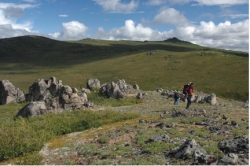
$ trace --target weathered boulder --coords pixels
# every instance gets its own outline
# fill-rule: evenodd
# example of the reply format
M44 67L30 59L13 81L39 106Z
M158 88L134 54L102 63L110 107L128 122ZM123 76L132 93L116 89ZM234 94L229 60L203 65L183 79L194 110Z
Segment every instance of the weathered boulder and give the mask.
M216 105L217 102L216 97L216 96L213 92L212 94L205 97L204 99L206 102L211 104L212 105Z
M139 90L139 86L136 84L132 86L134 87L133 88L137 90Z
M127 87L129 87L126 83L124 79L120 79L122 80L118 80L117 83L116 83L121 91L121 92L126 93L127 92L129 88Z
M92 92L88 89L83 88L82 87L81 92L86 94L90 94Z
M196 95L198 96L195 96L194 102L197 103L198 103L203 100L202 99L201 95Z
M128 92L129 87L125 82L125 80L118 80L117 83L112 82L110 83L106 83L102 85L100 89L100 93L104 96L111 98L123 98L125 97L127 92Z
M25 117L30 117L42 115L49 112L47 109L46 105L44 101L35 101L30 103L25 106L20 110L19 111L15 117L20 117L18 116Z
M227 154L220 159L219 161L219 165L225 165L236 164L238 161L238 155L233 153L229 153Z
M1 80L0 83L0 104L7 104L13 102L20 102L25 101L25 96L23 92L18 88L14 88L16 87L8 80Z
M69 86L65 85L63 86L62 86L60 90L59 103L63 109L69 110L80 109L84 107L84 104L88 102L87 96L86 93L81 93L79 96L78 94L78 90L76 88L72 88Z
M97 79L89 79L87 82L87 88L94 91L94 90L99 89L100 89L101 85L99 80Z
M218 142L218 148L225 153L241 153L239 154L245 153L249 153L249 136L247 135L242 135L244 136L239 136L234 138L226 139Z
M45 79L38 79L37 81L32 84L29 88L29 93L31 94L33 102L34 101L41 101L45 100L48 96L49 92L47 90L49 87L49 82L44 80Z
M64 85L62 85L62 81L60 80L56 81L58 80L54 77L51 77L48 81L48 86L50 94L54 97L58 96L60 92L60 88Z
M142 99L143 94L142 93L138 93L136 97L138 99Z
M193 159L195 165L196 164L207 164L207 163L211 157L211 156L206 154L208 153L194 140L186 140L180 147L173 150L169 151L165 153L166 157L173 156L177 159Z

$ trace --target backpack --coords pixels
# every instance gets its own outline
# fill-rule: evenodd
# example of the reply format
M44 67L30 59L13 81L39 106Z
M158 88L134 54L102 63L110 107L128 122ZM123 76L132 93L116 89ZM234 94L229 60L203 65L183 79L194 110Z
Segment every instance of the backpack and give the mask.
M174 98L180 98L180 96L179 92L175 92L174 94Z
M187 84L183 86L183 94L186 94L184 95L188 94L189 85Z

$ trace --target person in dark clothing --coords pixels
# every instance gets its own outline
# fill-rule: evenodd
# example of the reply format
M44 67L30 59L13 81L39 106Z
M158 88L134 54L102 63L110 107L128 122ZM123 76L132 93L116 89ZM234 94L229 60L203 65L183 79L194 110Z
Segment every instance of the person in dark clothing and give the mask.
M178 91L175 91L174 94L174 105L178 105L179 101L180 95Z
M186 90L187 94L186 95L187 99L187 103L186 110L188 110L191 104L191 99L194 93L194 83L190 83L190 84L187 88Z

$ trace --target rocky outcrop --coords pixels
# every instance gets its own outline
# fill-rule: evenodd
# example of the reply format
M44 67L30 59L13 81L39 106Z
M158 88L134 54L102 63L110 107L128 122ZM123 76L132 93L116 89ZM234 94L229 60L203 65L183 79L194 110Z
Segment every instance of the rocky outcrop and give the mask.
M49 90L50 94L54 97L59 95L61 87L63 86L62 83L62 81L61 80L57 80L55 77L51 77L48 81Z
M8 80L1 80L0 83L0 103L1 105L6 104L13 102L18 102L16 103L20 102L25 101L25 96L23 92L18 88L14 88L16 87Z
M59 103L62 107L63 109L68 110L80 109L84 107L84 104L88 102L87 95L84 93L82 93L79 97L78 92L79 91L75 88L72 88L69 86L66 85L62 87L60 91L61 91L60 94L59 99Z
M207 154L207 152L194 140L186 140L181 146L176 148L176 149L169 151L166 152L165 155L167 157L173 156L174 157L177 159L193 159L193 164L210 164L211 160L213 160L213 157Z
M216 105L217 103L216 96L213 92L212 94L205 97L204 100L208 103L212 105Z
M227 139L220 141L219 140L218 147L219 149L225 153L241 153L239 154L245 153L249 153L249 138L246 134L245 136L241 136L233 138Z
M46 105L44 101L34 101L36 102L32 102L23 107L17 114L16 117L20 117L18 116L25 117L30 117L42 115L48 113L48 111Z
M100 93L104 96L111 98L123 98L125 97L127 93L130 88L130 85L127 85L125 81L125 80L121 79L123 80L118 80L117 83L112 82L110 83L106 83L102 85L100 89Z
M62 85L62 81L58 80L54 77L49 78L51 79L46 80L42 79L38 79L30 88L30 95L29 93L32 102L27 105L23 108L17 113L16 117L20 116L24 117L33 116L38 116L46 113L53 112L61 112L65 110L69 110L82 109L86 107L92 107L93 105L94 104L89 101L88 102L87 94L83 91L79 93L78 90L67 85Z
M46 80L46 83L44 79L38 79L37 81L32 84L29 88L29 93L30 93L32 97L32 101L42 101L46 99L49 93L49 91L47 91L49 87L49 85L47 81Z
M87 88L93 91L96 90L100 89L101 85L100 81L97 79L89 79L87 82Z

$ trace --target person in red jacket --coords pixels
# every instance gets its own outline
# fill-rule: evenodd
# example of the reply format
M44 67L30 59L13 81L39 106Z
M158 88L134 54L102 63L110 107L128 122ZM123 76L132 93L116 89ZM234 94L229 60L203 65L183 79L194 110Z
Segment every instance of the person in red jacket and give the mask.
M194 94L194 83L190 83L190 84L187 88L186 90L187 92L186 96L187 94L187 103L186 110L188 110L191 104L191 99Z

